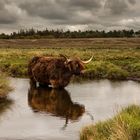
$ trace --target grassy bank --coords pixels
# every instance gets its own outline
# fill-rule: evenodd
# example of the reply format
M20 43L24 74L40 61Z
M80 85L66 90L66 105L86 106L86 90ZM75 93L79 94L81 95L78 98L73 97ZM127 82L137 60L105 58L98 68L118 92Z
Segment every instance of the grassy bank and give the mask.
M77 56L81 58L83 60L89 59L89 57L93 55L94 57L91 63L87 65L86 66L85 74L82 77L86 79L105 78L118 80L122 79L133 78L140 78L140 49L135 48L123 49L110 49L108 48L104 49L102 48L98 49L93 47L94 48L56 48L36 49L22 49L24 48L16 49L4 49L6 48L0 49L0 69L3 71L8 73L9 75L19 77L23 77L27 76L27 66L28 62L33 56L38 55L44 55L48 56L49 55L53 56L57 56L60 54L64 54L68 56L69 57Z
M6 98L8 94L12 89L9 85L9 83L8 79L5 74L4 74L0 72L0 107L1 109L1 104L3 104L2 100Z
M80 137L81 140L139 140L140 138L140 106L133 105L133 106L128 107L125 109L124 109L117 115L112 119L102 122L97 123L97 124L85 127L81 132Z

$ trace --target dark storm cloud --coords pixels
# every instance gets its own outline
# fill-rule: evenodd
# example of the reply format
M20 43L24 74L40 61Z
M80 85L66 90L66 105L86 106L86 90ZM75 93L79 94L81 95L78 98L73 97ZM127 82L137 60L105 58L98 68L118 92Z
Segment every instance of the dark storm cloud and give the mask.
M60 5L55 2L51 1L47 1L41 0L42 1L38 0L33 1L35 2L31 1L28 1L24 3L22 3L19 5L21 9L25 10L27 13L33 16L37 16L42 17L48 19L66 19L67 17L65 13L66 12L64 8Z
M1 0L0 3L0 24L11 24L16 22L17 20L17 18L15 14L13 13L11 13L13 12L9 10L9 4L7 0Z
M19 5L23 10L27 11L28 14L33 16L37 16L45 18L49 20L53 20L53 18L56 22L58 19L58 21L62 20L62 23L73 22L76 20L74 19L82 18L82 12L83 13L90 10L99 8L101 6L100 4L100 0L66 0L55 0L51 1L38 0L34 1L30 1L22 3ZM66 20L68 21L63 21ZM81 14L79 14L80 12ZM80 20L81 22L81 19Z

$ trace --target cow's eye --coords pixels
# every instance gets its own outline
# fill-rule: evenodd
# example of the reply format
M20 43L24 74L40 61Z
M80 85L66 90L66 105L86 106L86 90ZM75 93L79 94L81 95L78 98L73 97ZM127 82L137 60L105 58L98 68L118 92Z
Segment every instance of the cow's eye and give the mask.
M77 63L76 65L77 69L79 66Z

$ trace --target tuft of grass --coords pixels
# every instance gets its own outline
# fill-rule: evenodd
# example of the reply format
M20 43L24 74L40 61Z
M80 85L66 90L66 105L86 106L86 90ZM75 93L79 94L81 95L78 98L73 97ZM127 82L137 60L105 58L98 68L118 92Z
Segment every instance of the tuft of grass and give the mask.
M106 78L116 80L123 80L127 78L128 74L128 72L120 67L112 63L105 61L97 61L93 62L87 66L87 69L85 70L84 77L89 77L93 79L96 78Z
M8 98L4 99L0 99L0 117L2 113L3 114L7 109L11 109L10 108L13 103L13 100L7 99Z
M80 139L83 140L140 140L140 106L133 105L124 109L113 118L103 122L98 122L97 124L88 126L82 129L81 133L80 134Z
M0 72L0 99L6 98L8 94L12 89L9 85L9 81L6 75Z

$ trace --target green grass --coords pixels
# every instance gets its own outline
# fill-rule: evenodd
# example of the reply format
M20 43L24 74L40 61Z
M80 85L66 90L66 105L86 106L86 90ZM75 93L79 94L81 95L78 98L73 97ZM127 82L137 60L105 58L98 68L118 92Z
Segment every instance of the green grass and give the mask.
M82 129L81 133L80 134L80 139L83 140L140 140L140 106L133 105L124 109L113 118L103 122L98 122L97 124L88 126Z
M89 59L89 57L93 55L94 57L91 63L87 65L86 66L85 73L82 77L82 78L89 79L97 79L106 78L116 80L121 80L129 78L140 78L140 49L133 48L129 48L123 49L122 48L112 49L107 48L105 49L99 49L92 47L94 48L59 48L33 49L22 49L24 48L16 49L6 49L4 48L0 49L0 69L5 72L6 72L11 76L20 77L24 77L28 76L27 72L27 68L28 62L32 57L37 55L54 56L59 56L59 54L64 54L70 57L76 56L82 58L80 59L85 60Z
M8 94L12 89L9 85L9 81L5 74L4 74L0 72L0 102L1 100L6 98Z

